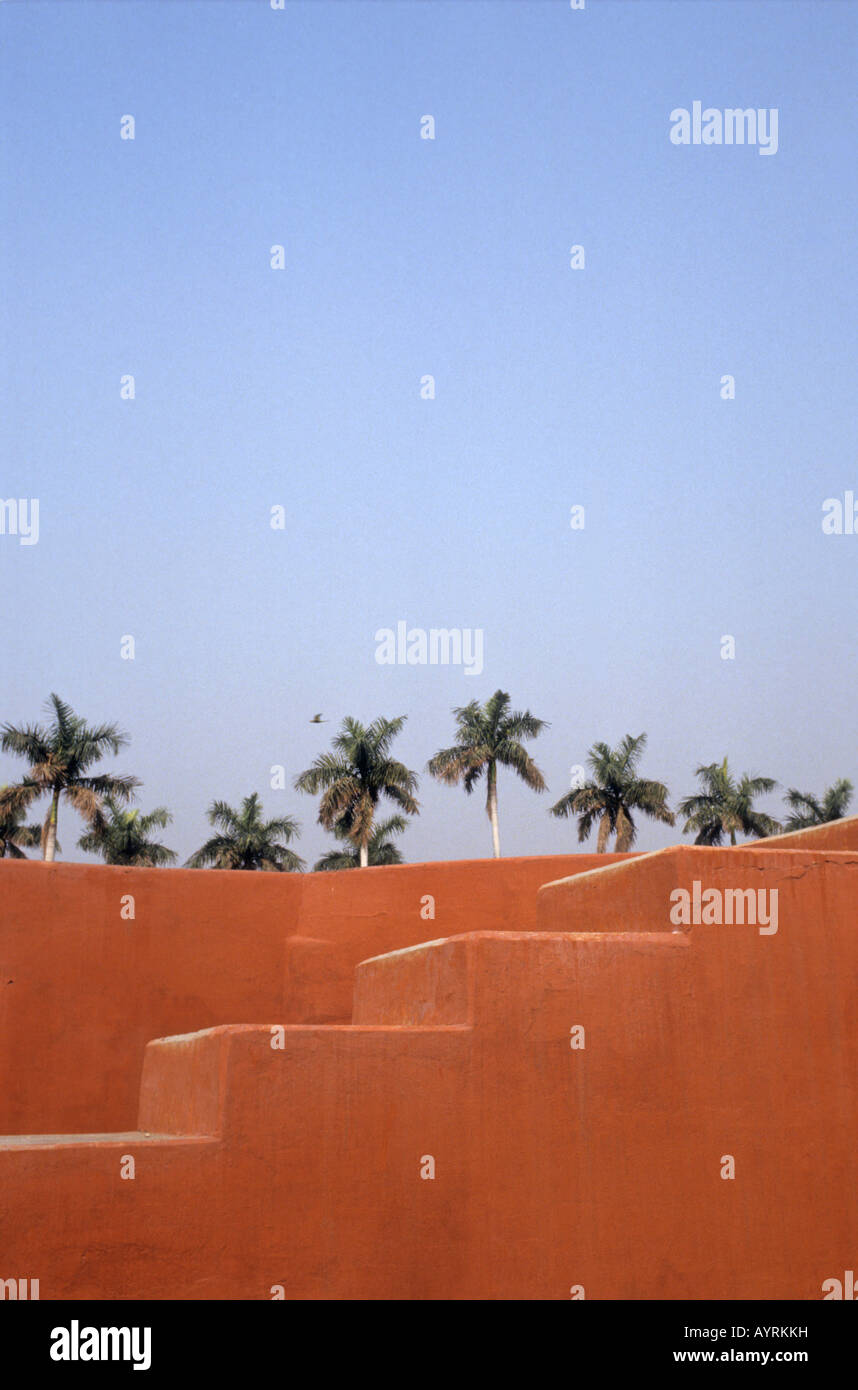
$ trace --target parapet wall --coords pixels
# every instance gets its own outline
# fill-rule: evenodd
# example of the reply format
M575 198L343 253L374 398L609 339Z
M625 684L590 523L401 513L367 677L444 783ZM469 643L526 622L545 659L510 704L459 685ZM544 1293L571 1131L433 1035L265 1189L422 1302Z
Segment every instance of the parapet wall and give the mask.
M827 1282L854 1268L857 1235L858 935L855 906L858 854L736 850L673 849L545 887L541 905L564 929L472 933L423 943L366 961L358 968L353 1025L278 1026L277 1017L154 1042L147 1048L136 1134L0 1140L0 1219L6 1275L38 1277L43 1298L185 1298L292 1299L820 1299ZM670 893L694 885L779 894L778 930L765 936L754 921L669 923ZM136 1165L133 1181L120 1176L129 1156Z
M858 817L848 817L801 830L789 832L755 842L755 848L783 848L794 849L803 848L821 850L846 851L858 851Z
M629 856L574 855L452 862L303 875L152 869L0 861L0 1134L122 1131L134 1127L145 1044L155 1038L271 1018L293 1025L350 1021L355 967L362 959L433 938L481 929L536 930L536 890L541 883Z

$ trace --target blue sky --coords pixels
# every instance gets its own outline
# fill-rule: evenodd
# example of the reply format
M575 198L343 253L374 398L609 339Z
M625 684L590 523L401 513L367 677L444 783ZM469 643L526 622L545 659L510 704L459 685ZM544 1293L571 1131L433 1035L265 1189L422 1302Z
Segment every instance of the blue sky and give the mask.
M508 855L577 849L574 825L547 816L592 742L648 731L645 773L666 781L675 799L694 790L694 767L728 755L733 766L818 792L840 775L858 781L854 717L857 536L822 534L822 501L858 487L856 464L856 196L858 4L844 0L589 0L581 13L562 0L291 0L278 12L265 0L8 0L0 5L2 496L40 499L39 544L0 535L2 719L33 722L53 689L89 720L116 719L133 739L115 766L142 777L141 805L167 804L176 819L165 839L184 857L207 836L206 805L261 791L268 814L298 814L310 862L328 845L310 797L269 789L270 766L283 764L290 787L345 716L408 715L397 753L416 770L453 735L452 707L502 688L552 725L531 748L551 789L541 797L500 776L501 847ZM480 856L491 852L483 801L422 777L422 813L401 842L407 860ZM452 666L378 666L375 631L397 624L483 629L486 670L475 678ZM779 109L779 149L671 144L670 111L702 104ZM81 858L73 813L60 817L63 858ZM640 848L670 843L675 832L641 824ZM22 765L0 756L0 782L17 778ZM735 636L736 660L721 660L721 635ZM120 399L120 377L134 374L136 399ZM720 399L722 375L735 375L735 400ZM135 140L119 139L124 114L135 116ZM423 375L436 377L435 400L420 399ZM570 529L572 505L585 506L585 529ZM123 635L135 636L135 660L120 659ZM569 268L574 244L585 247L585 269ZM425 114L435 117L435 140L419 138ZM271 530L270 510L285 506L285 529ZM274 244L285 247L285 269L269 266Z

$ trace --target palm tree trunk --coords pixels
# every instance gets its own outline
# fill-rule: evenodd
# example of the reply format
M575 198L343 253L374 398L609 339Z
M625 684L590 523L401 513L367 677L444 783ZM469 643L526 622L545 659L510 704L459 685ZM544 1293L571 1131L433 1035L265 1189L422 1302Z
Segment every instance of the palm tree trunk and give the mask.
M597 853L602 854L607 852L607 847L611 829L609 816L605 813L600 820L597 841Z
M488 780L487 811L491 822L494 858L500 859L500 853L497 792L497 771L495 761L490 761L488 765L487 782Z
M631 846L631 822L625 812L620 812L620 816L617 822L615 852L619 855L627 855Z
M58 808L60 793L59 789L55 789L53 793L47 827L43 857L45 862L54 862L56 845L57 833Z
M368 867L368 841L362 840L359 847L359 867L361 868Z

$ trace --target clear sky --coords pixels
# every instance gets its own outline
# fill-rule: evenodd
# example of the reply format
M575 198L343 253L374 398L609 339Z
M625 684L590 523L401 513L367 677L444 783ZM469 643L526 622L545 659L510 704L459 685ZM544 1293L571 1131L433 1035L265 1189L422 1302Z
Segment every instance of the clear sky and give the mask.
M0 3L2 498L39 498L39 543L0 535L0 720L35 721L52 689L92 722L115 718L133 740L113 766L142 777L141 806L168 805L176 820L164 837L184 857L207 837L206 805L260 791L268 814L297 814L304 825L298 850L311 861L329 844L312 799L290 789L345 716L408 715L396 753L415 770L454 735L451 708L501 688L552 726L530 747L550 786L541 797L500 775L501 847L508 855L577 849L575 825L546 814L593 741L648 731L644 774L666 781L674 799L695 790L694 767L716 760L818 793L840 775L858 781L855 727L857 535L822 534L823 500L858 489L856 462L858 3L840 0L587 0L583 12L560 0L289 0L281 12L264 0L6 0ZM422 812L401 842L407 860L483 856L492 848L483 799L421 777ZM412 628L482 628L486 667L377 665L375 632L402 619ZM778 108L779 147L671 144L671 111L707 107ZM66 808L58 832L67 860L81 827ZM641 823L638 846L669 844L676 832ZM24 765L0 756L0 782L17 779ZM269 788L274 764L285 766L288 790ZM134 374L136 399L120 399L123 375ZM120 139L122 116L134 115L135 139ZM585 507L584 530L570 528L571 506ZM122 636L135 637L135 660L120 658ZM284 246L285 269L270 268L271 246ZM721 399L723 375L735 376L735 400ZM585 268L570 268L571 246L584 246ZM721 659L723 635L735 637L735 660ZM420 398L424 375L435 376L435 399ZM420 138L424 115L435 118L435 140ZM286 507L283 530L269 525L275 505Z

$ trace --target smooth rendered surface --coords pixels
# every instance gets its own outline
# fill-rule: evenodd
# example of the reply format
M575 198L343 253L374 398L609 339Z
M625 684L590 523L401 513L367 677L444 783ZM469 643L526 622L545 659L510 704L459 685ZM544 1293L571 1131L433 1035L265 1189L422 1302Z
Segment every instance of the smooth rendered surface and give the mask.
M853 1267L858 1238L858 936L855 910L858 849L828 849L820 836L800 848L672 849L534 887L528 928L445 933L437 916L429 940L374 952L357 969L352 1023L295 1025L279 1015L160 1038L146 1047L137 1120L122 1133L0 1139L0 1229L5 1277L38 1277L44 1299L75 1297L294 1299L568 1299L573 1290L589 1299L820 1299L824 1282ZM672 925L671 893L694 885L778 894L778 931L764 936L756 923ZM477 913L498 865L455 866ZM120 1176L133 1157L134 1179Z
M145 1045L154 1038L221 1025L275 1019L288 1023L348 1022L351 1017L355 966L366 957L441 936L482 929L535 929L537 889L545 880L589 870L605 856L569 855L493 861L467 861L303 875L103 867L0 860L0 1133L123 1131L134 1125ZM126 918L128 894L133 898L134 920Z

